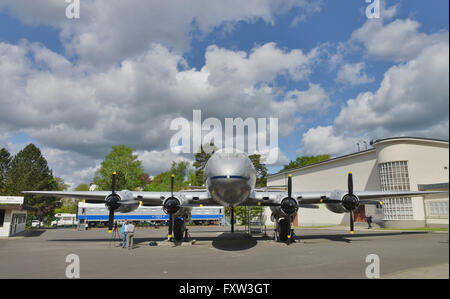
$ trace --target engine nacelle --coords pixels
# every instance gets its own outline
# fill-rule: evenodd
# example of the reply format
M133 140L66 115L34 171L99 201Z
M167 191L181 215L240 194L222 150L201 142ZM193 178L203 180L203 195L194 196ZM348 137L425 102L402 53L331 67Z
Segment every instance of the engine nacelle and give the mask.
M342 204L338 203L339 204L326 204L326 208L332 212L335 213L345 213L346 211Z
M280 206L270 206L270 208L272 212L273 217L277 218L283 218L291 216L295 216L297 213L299 205L297 200L293 198L285 197L280 202Z
M173 196L174 197L169 197L164 200L163 205L163 209L166 214L173 214L174 216L178 216L180 211L182 210L181 205L182 201L180 198Z
M135 200L132 193L128 190L121 190L123 191L116 192L113 194L108 195L105 199L106 200L106 204L107 209L109 204L110 206L110 202L114 202L112 203L118 207L113 210L123 213L127 213L131 212L135 210L139 207L139 202Z
M186 221L190 221L191 219L191 214L192 208L190 207L183 207L181 206L184 200L184 197L180 197L172 196L174 197L169 197L164 200L163 203L163 209L166 214L173 213L174 218L175 217L181 217Z
M359 207L359 203L360 201L358 197L356 196L357 195L338 192L337 191L334 195L335 197L340 198L341 202L339 203L326 204L327 209L335 213L344 213L354 211Z

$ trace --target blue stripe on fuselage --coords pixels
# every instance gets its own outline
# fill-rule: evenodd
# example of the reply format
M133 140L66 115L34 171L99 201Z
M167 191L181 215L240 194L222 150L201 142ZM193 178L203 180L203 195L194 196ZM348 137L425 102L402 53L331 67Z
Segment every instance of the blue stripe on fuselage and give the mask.
M115 215L114 219L117 220L169 220L169 216L167 215ZM80 220L101 220L108 221L108 215L79 215L78 218ZM191 218L193 220L216 219L219 219L224 218L224 215L192 215Z
M211 177L212 180L217 179L241 179L248 180L251 178L242 176L235 176L231 175L229 176L215 176Z

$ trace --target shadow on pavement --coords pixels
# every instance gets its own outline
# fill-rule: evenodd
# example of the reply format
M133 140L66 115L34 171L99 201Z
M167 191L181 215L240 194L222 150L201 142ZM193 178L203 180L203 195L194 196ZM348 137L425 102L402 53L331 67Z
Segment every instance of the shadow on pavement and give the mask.
M20 233L14 235L14 237L20 236L23 237L38 237L42 235L45 231L45 229L31 229L33 230L24 231Z
M295 239L301 241L305 240L326 239L332 241L350 243L353 241L358 241L354 238L370 237L374 237L393 236L399 236L423 234L428 234L428 232L388 232L384 233L355 233L353 236L348 233L338 234L331 234L325 235L321 234L313 235L297 235Z
M189 241L178 243L173 243L173 247L179 246L183 243L188 243L194 240L199 243L204 242L210 242L213 247L220 250L229 251L239 251L251 249L257 245L258 241L264 241L273 240L272 235L260 236L249 236L243 232L237 232L233 233L227 232L223 232L218 236L196 236L194 232L190 232L194 234ZM296 235L296 243L307 242L312 240L325 239L337 242L351 243L355 241L359 241L358 238L371 237L397 236L414 235L421 235L429 233L427 232L388 232L384 233L361 233L353 235L349 235L349 233L335 234ZM63 239L49 239L48 242L121 242L119 238L104 237L106 238L91 238L75 239L71 238ZM166 242L166 237L134 237L134 244L139 248L149 246L150 242L156 242L156 246L159 246L161 242Z

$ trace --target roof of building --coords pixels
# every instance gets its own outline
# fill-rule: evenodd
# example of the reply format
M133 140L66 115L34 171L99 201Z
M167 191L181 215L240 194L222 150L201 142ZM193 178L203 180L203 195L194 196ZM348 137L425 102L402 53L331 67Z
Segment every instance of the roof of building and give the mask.
M405 136L401 136L399 137L392 137L380 139L372 140L370 143L370 145L375 145L373 144L389 141L393 141L397 140L402 141L406 140L423 141L431 141L445 143L449 143L449 141L447 140L437 139L431 138L413 137Z
M344 159L372 152L376 150L375 148L364 150L337 157L326 160L312 164L307 165L297 168L295 168L284 171L277 173L267 175L269 177L286 174L303 169L337 161L337 160ZM397 140L403 141L407 140L424 141L432 141L444 143L448 143L448 140L434 139L430 138L412 137L401 136L399 137L392 137L374 140L373 139L370 143L372 146L378 143Z

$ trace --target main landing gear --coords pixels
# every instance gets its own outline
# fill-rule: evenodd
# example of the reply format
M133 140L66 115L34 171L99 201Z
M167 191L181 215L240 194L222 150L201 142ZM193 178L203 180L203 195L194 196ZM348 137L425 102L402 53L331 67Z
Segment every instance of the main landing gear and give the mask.
M291 222L289 218L280 218L276 220L275 239L277 241L285 242L288 244L295 242L295 235L294 231L291 227Z
M190 237L188 230L185 225L186 221L182 218L175 218L173 224L173 233L172 237L169 237L169 241L177 242L188 241L189 241Z

